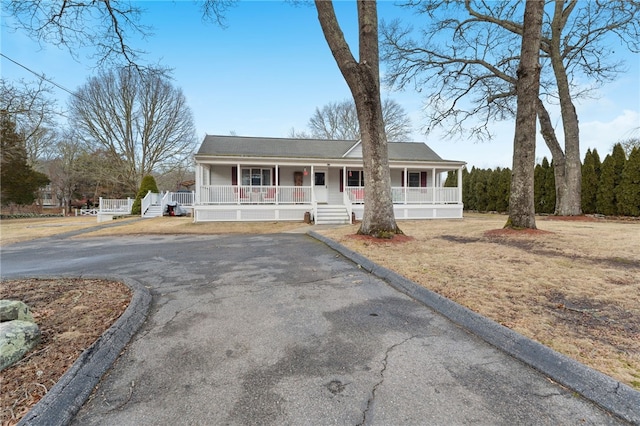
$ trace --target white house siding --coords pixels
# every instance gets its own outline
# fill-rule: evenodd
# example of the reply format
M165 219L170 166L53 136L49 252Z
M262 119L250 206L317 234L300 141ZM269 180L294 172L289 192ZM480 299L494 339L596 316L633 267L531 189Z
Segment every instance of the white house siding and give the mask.
M362 146L359 142L345 157L346 158L362 158Z
M280 166L279 169L280 186L294 186L294 172L304 172L305 167L299 166ZM303 186L311 186L311 175L310 166L306 167L307 173L305 177L303 173Z
M210 165L211 172L210 185L230 185L232 176L232 166L228 165Z

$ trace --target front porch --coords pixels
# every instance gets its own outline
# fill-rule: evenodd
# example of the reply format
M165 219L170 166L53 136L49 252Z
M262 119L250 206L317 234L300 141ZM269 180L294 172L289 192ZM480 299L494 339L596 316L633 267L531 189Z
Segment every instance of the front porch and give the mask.
M342 193L329 195L320 202L316 196L315 185L305 186L282 186L272 185L262 186L240 185L201 185L197 191L196 203L193 207L194 222L211 221L276 221L303 220L307 211L316 223L330 223L323 217L323 213L333 209L333 218L331 223L335 223L336 210L342 212L342 218L339 223L351 223L352 217L361 221L364 211L364 199L365 189L361 186L352 186L344 187ZM396 219L462 218L461 189L456 187L392 187L392 197Z

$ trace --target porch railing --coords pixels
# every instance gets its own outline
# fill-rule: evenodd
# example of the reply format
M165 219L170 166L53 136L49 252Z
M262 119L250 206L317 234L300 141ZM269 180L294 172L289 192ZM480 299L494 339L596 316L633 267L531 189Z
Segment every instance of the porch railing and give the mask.
M459 193L457 188L441 187L412 187L408 188L404 187L391 187L392 200L394 204L455 204L460 202L458 195ZM345 192L352 204L364 204L364 187L346 187Z
M311 186L247 186L225 185L206 185L200 187L200 198L199 203L204 205L261 204L313 204ZM430 187L408 188L402 187L391 187L393 204L456 204L460 202L458 188ZM352 206L364 204L365 187L345 187L343 196Z
M200 187L200 204L307 204L311 204L312 200L310 186L247 186L225 185L206 185Z
M195 202L195 192L191 191L192 192L169 192L168 202L176 202L183 206L192 206Z
M108 199L100 197L99 200L99 206L98 213L113 213L130 214L134 200L130 198L124 199Z

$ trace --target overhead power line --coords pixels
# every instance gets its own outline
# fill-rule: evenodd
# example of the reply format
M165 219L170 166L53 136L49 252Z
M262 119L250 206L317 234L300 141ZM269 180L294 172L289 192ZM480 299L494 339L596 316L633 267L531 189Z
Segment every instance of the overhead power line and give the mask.
M38 77L40 79L47 82L64 91L74 96L78 97L78 95L72 91L63 86L44 76L44 74L40 74L28 67L9 57L2 53L0 53L0 57L1 56L6 59L24 69Z

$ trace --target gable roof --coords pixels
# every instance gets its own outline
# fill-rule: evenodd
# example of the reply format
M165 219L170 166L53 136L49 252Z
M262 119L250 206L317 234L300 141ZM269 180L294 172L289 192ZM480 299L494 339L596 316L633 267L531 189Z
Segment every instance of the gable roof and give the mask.
M206 135L196 155L201 156L266 157L291 158L316 158L337 159L344 158L358 146L361 142L353 140L330 140L279 138L207 135ZM400 160L435 161L440 162L445 161L424 143L402 142L388 143L389 160Z

